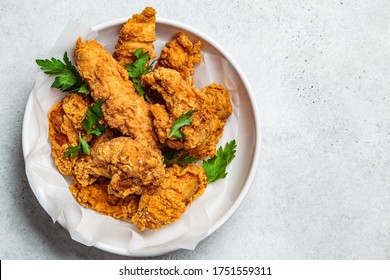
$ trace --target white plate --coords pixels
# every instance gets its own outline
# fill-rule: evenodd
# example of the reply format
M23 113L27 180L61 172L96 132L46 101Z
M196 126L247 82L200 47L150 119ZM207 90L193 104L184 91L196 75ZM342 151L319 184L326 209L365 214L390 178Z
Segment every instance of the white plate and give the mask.
M189 207L181 220L157 232L150 231L138 232L134 225L105 216L79 206L72 198L67 186L71 181L59 174L50 155L50 146L47 141L47 113L52 105L63 96L57 90L49 90L51 82L50 77L41 85L53 93L38 98L33 93L37 86L31 93L26 107L23 126L23 151L26 164L26 172L32 189L43 208L70 233L73 239L87 245L96 247L109 252L129 256L153 256L168 253L181 248L193 249L201 240L211 234L226 222L241 204L251 185L256 171L260 153L260 123L254 97L250 87L240 68L221 46L207 36L193 28L171 20L158 18L156 25L157 40L155 44L156 54L159 55L160 51L167 41L171 40L173 34L182 30L193 40L201 40L203 44L202 53L211 57L222 57L225 65L212 64L216 75L205 81L199 78L205 68L204 60L196 69L195 84L199 89L212 82L220 83L226 87L235 87L237 91L230 92L233 105L233 114L229 119L219 145L223 145L234 138L237 143L236 157L229 166L227 178L209 185L204 194ZM119 19L93 27L98 31L97 40L109 51L113 51L121 26L128 19ZM40 73L37 78L42 80L44 75ZM186 223L191 223L191 228L187 227ZM96 236L94 231L100 231Z

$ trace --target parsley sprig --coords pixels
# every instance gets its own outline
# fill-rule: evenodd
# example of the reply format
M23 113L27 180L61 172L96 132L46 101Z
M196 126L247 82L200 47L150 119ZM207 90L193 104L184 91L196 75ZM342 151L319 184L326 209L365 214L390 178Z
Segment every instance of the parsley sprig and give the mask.
M216 155L209 159L202 161L202 166L206 173L208 180L208 184L224 178L228 175L226 171L228 165L232 162L235 157L237 145L235 140L233 140L227 143L226 143L224 147L219 147L217 151ZM183 153L182 149L178 150L167 147L162 148L162 153L164 157L164 164L168 167L174 164L180 164L182 165L195 163L198 159L189 155L189 153Z
M87 108L86 115L82 122L82 125L88 136L89 135L93 134L97 136L101 136L107 129L104 124L98 122L103 119L103 115L101 107L102 105L102 100L101 100L92 105ZM70 155L73 158L80 156L84 154L90 155L90 148L88 142L81 137L81 132L79 132L79 144L76 146L69 146L66 151L63 157L64 159L69 158Z
M207 160L204 160L202 164L208 178L208 184L217 180L225 178L227 175L226 169L229 164L234 159L237 145L235 139L225 144L224 148L219 147L215 156Z
M198 159L189 155L189 153L182 153L182 149L178 150L167 147L162 148L162 153L164 157L164 164L168 167L174 164L179 164L183 165L187 164L191 164L197 161Z
M63 157L63 159L69 158L70 155L73 158L75 158L84 154L90 155L90 149L88 144L87 141L84 140L81 135L81 132L79 132L79 144L76 146L72 146L68 147Z
M149 60L149 52L143 52L143 49L140 48L133 52L132 54L137 58L135 62L127 64L125 67L128 72L129 75L132 80L133 84L139 95L143 96L146 100L150 101L149 97L146 95L140 81L140 77L148 73L152 70L154 61L149 65L147 67L147 64Z
M191 118L193 114L197 112L197 110L189 110L184 114L180 115L174 123L173 123L170 134L169 134L168 138L175 137L179 139L179 140L183 140L186 136L185 135L180 129L182 127L191 124L192 120Z
M53 88L57 88L64 92L75 92L79 93L88 94L89 93L89 89L86 83L81 77L79 73L75 67L71 62L68 57L67 52L65 52L63 58L63 62L60 60L55 58L47 59L37 59L36 62L40 69L44 71L44 73L52 76L56 76L54 81L51 86Z
M97 136L101 136L107 129L105 125L98 122L103 119L102 106L102 101L100 98L100 100L91 106L87 108L86 116L82 122L82 125L84 129L87 133L88 135L93 134Z

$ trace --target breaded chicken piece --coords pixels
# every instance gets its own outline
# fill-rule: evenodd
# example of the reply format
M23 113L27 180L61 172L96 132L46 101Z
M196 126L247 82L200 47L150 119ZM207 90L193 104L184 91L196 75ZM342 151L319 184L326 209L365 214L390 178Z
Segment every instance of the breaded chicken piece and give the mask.
M207 86L198 93L198 98L201 100L202 106L201 110L205 116L206 122L210 129L208 136L203 144L189 151L184 151L184 153L189 152L190 155L196 158L201 159L214 156L216 152L216 146L223 133L224 128L227 120L232 113L232 107L229 95L227 89L220 85L214 83Z
M83 206L94 210L102 214L111 216L114 218L130 222L132 221L132 218L138 208L139 202L139 195L130 195L124 198L120 198L112 194L108 194L107 187L110 181L106 180L99 180L91 185L83 187L76 183L75 183L69 188L72 194L78 203Z
M118 137L97 145L91 148L90 156L86 156L78 160L74 168L74 180L80 185L84 187L92 184L101 176L111 179L108 188L108 192L119 197L125 197L131 194L142 194L150 188L154 186L158 186L163 180L165 172L163 161L163 157L160 151L144 145L128 137Z
M174 69L178 71L183 78L193 84L194 64L199 64L201 61L201 40L193 44L186 34L182 32L177 32L174 36L172 41L168 42L162 50L156 66L157 67L162 67Z
M197 165L192 165L180 166L175 164L166 169L165 179L159 187L150 190L141 196L139 203L139 207L132 220L135 225L142 231L146 228L155 230L168 225L180 219L180 217L185 211L187 206L204 192L207 184L207 177L203 168Z
M117 128L122 134L129 136L144 144L152 147L156 147L156 141L151 118L149 107L143 97L137 94L132 83L129 79L127 71L116 62L110 53L105 50L97 41L88 41L82 42L80 38L77 42L75 50L75 61L81 75L87 82L91 90L91 94L96 103L99 99L103 100L102 108L104 119L109 126L113 128Z
M85 118L87 109L90 104L90 101L78 94L74 93L70 93L64 98L56 103L51 109L48 115L49 131L49 137L52 147L52 155L55 160L55 164L62 175L71 175L72 173L73 167L77 159L73 159L70 157L63 159L64 155L68 147L73 146L77 146L79 143L79 131L83 130L82 125L82 120ZM82 136L87 142L91 139L93 135L87 136L83 131Z
M118 61L120 65L124 67L126 64L135 62L136 58L132 53L138 49L141 48L144 52L148 51L151 59L155 59L156 55L154 51L154 46L153 42L156 41L155 25L156 17L156 11L150 7L146 7L141 14L136 14L131 17L122 27L120 32L119 39L114 51L113 57Z
M206 123L203 113L201 111L201 103L198 97L198 90L187 81L182 78L177 70L161 67L155 69L151 72L143 76L142 79L151 89L156 91L161 94L165 102L165 105L159 104L151 104L150 109L154 118L153 123L160 142L167 145L172 148L177 149L192 149L202 144L205 140L209 133L209 127ZM173 136L169 138L172 125L180 116L188 112L190 110L197 110L191 117L192 121L190 125L183 126L181 130L185 135L185 139L179 139Z

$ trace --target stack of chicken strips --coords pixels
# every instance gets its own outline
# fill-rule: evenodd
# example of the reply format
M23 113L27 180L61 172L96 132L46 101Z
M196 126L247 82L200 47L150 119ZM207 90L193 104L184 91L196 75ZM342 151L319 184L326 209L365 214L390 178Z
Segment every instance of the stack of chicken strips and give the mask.
M138 94L125 66L136 61L134 52L139 49L149 53L151 60L157 57L154 51L156 10L148 6L141 14L133 15L122 27L114 54L109 53L96 40L84 41L80 37L75 46L75 62L81 76L87 83L90 89L91 95L69 94L53 106L49 114L49 137L56 166L62 174L72 176L74 182L69 189L79 204L115 218L134 223L141 232L146 228L156 230L177 221L190 203L204 192L208 181L204 169L195 163L166 165L161 150L167 147L176 150L199 160L214 156L216 152L216 147L232 109L228 91L220 85L212 84L200 90L194 86L194 65L201 63L201 42L192 42L184 32L173 34L172 41L166 43L151 72L141 76L141 82L143 86L153 98L149 100ZM82 126L88 107L97 102L102 102L103 121L107 129L100 137L86 134ZM67 149L78 144L80 136L90 143L90 154L77 157L63 157ZM193 113L190 123L181 128L184 138L179 138L171 135L172 126L179 117L189 111Z

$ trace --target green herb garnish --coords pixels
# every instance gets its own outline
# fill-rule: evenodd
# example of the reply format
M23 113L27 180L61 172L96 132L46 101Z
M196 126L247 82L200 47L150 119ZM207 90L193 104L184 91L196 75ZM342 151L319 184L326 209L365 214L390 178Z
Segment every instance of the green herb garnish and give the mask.
M170 134L169 134L168 138L175 137L176 137L181 140L185 138L185 134L179 129L182 127L191 124L192 120L191 118L194 113L198 111L196 110L190 110L183 114L179 116L179 117L172 126Z
M68 147L63 157L64 160L70 156L73 158L75 158L84 154L90 155L90 149L88 144L81 136L81 132L79 132L79 145L75 146L72 146Z
M102 100L99 100L99 101L91 106L87 108L86 116L82 122L82 125L88 135L93 134L97 136L100 136L107 130L105 125L98 122L103 119L103 115L101 107L102 105Z
M174 164L179 164L183 165L187 164L191 164L197 161L198 159L189 155L189 153L182 153L182 149L178 150L167 147L162 148L162 153L164 157L164 164L168 167Z
M65 51L63 59L64 63L60 60L55 58L47 59L37 59L36 62L40 68L44 73L52 76L56 76L51 88L57 88L64 92L74 92L86 94L90 93L87 85L69 59Z
M127 70L129 75L132 80L136 90L137 91L139 95L144 96L146 100L150 101L149 97L145 94L144 89L143 89L139 80L140 77L150 72L152 69L154 61L149 65L147 67L147 64L149 60L149 52L145 52L144 53L142 49L138 49L132 53L137 59L134 63L130 63L125 66L126 70Z
M208 178L208 183L214 182L214 181L225 178L227 175L226 169L229 163L234 159L236 151L237 146L235 140L226 143L225 148L219 147L215 156L207 160L204 160L202 165L205 171Z

